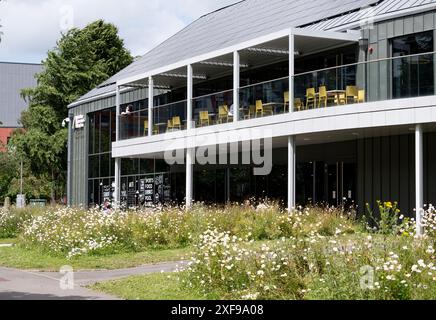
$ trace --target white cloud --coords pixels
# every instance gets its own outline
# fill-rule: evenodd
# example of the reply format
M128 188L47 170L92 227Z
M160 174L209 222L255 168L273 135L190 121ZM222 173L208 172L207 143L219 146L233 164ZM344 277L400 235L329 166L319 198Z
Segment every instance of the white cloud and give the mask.
M57 40L60 36L61 28L72 21L75 27L82 27L91 22L101 18L118 26L122 37L133 55L141 55L169 37L197 18L204 14L235 2L236 0L128 0L121 1L116 0L5 0L4 4L0 1L0 17L4 35L0 44L0 61L39 62L46 57L46 52L54 47Z

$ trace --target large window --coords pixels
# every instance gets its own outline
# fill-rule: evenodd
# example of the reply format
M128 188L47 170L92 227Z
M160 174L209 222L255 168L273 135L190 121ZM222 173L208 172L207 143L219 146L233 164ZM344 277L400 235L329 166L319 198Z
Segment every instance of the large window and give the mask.
M116 131L116 119L115 108L113 108L93 113L88 115L89 127L89 136L88 179L88 197L89 205L102 205L106 200L111 201L113 194L114 172L115 174L115 164L111 156L111 147L112 143L115 139Z
M112 144L116 139L116 112L115 107L88 115L89 126L88 175L88 202L89 206L97 206L113 200L115 177L115 161L112 157ZM182 201L184 195L171 194L177 190L174 186L178 176L175 172L170 174L170 169L164 160L150 159L122 159L121 164L121 198L122 204L126 207L132 207L150 205L175 201ZM132 104L137 109L143 107L144 100ZM179 179L182 186L184 183L183 179Z
M416 34L410 35L393 39L391 43L392 45L392 57L398 57L416 55L416 56L394 59L392 65L392 72L393 76L392 91L394 98L401 98L421 96L434 94L434 71L433 54L424 54L434 52L433 31Z

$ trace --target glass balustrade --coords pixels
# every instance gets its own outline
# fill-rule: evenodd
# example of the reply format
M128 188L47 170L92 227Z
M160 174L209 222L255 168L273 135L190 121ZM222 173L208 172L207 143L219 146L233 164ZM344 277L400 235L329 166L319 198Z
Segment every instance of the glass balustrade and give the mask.
M153 109L153 135L156 135L171 132L185 130L187 127L187 100L177 102L159 106L155 106Z
M239 119L243 120L283 114L289 112L289 108L293 106L293 111L303 111L338 106L350 105L401 98L408 98L435 95L435 59L436 53L430 53L396 57L346 65L342 66L307 72L295 75L293 79L294 91L293 103L290 103L288 77L273 80L239 88ZM233 122L234 118L233 90L229 90L199 97L193 98L193 119L196 128ZM187 129L187 100L153 107L153 135ZM148 109L138 111L120 115L121 140L148 136Z
M435 53L423 54L390 58L342 66L298 74L294 78L294 111L300 111L337 106L404 98L418 97L435 94L435 78L434 67Z
M282 114L289 111L289 78L287 77L247 86L239 88L240 106L240 118L241 120Z
M134 112L125 112L119 116L120 122L120 139L123 140L130 139L147 136L148 134L148 109L138 111Z
M193 101L193 118L196 127L202 127L219 124L227 123L233 121L233 114L234 110L233 105L233 90L229 90L221 92L194 98Z

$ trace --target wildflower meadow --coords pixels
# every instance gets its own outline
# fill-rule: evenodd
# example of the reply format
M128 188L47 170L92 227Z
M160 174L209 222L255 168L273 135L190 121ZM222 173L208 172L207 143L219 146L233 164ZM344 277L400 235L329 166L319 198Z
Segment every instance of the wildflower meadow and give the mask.
M299 300L314 299L403 300L436 298L436 209L432 206L427 207L422 223L426 234L422 237L415 236L416 224L413 219L405 218L397 208L397 203L379 202L374 211L368 207L365 217L358 217L354 209L319 207L299 208L290 212L273 203L266 203L259 205L230 205L224 208L210 207L199 204L188 210L181 208L165 208L126 212L116 211L85 210L70 208L48 208L44 211L0 211L0 237L18 237L17 245L28 250L38 250L50 255L74 259L81 256L96 256L120 253L183 248L192 248L187 265L169 276L184 290L191 290L210 298L251 300L262 299L286 299Z

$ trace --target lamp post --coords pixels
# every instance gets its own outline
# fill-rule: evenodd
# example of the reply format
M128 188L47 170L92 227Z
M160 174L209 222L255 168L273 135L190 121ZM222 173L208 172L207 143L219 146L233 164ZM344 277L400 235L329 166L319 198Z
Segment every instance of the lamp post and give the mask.
M74 114L70 112L68 118L64 119L61 126L65 127L68 122L68 149L67 172L67 206L71 207L73 205L72 198L72 176L73 170L72 172L73 154L73 144L74 132L73 128L74 122Z

